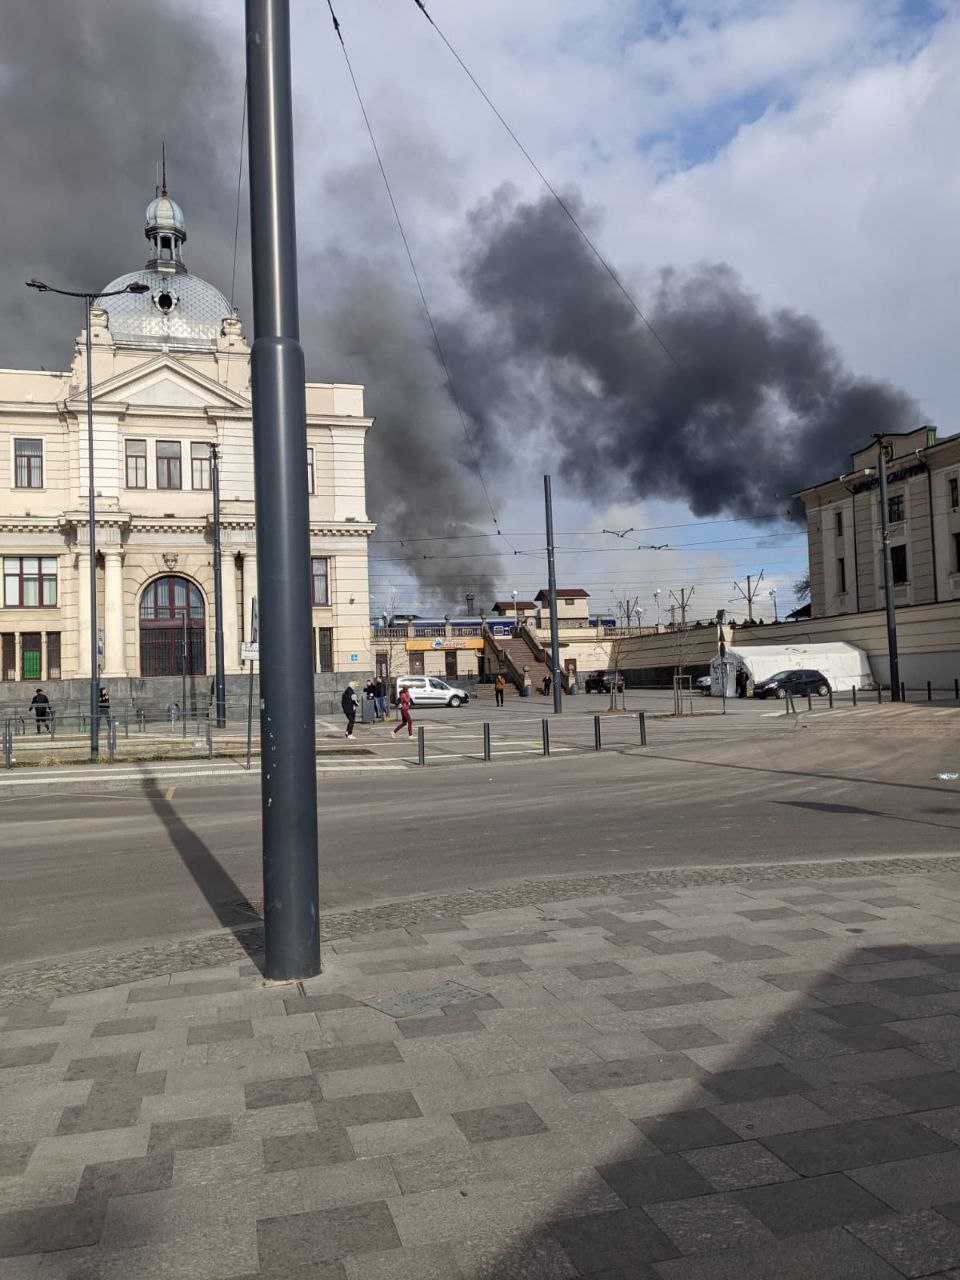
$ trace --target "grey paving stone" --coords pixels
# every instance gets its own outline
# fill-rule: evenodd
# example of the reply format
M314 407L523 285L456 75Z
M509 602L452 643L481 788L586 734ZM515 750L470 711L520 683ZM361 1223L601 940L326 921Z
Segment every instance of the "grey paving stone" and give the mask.
M892 1161L904 1161L914 1157L924 1158L950 1149L951 1143L903 1116L891 1116L817 1128L795 1133L774 1135L764 1137L764 1144L788 1165L808 1177Z
M94 1245L99 1241L102 1230L105 1210L101 1201L22 1210L0 1215L0 1259L35 1254L47 1254Z
M734 1249L709 1250L678 1260L658 1263L656 1268L661 1280L903 1280L900 1274L842 1228L767 1243L743 1245Z
M318 1120L331 1119L345 1126L384 1122L419 1117L423 1114L412 1092L408 1091L370 1093L333 1099L322 1102L316 1107Z
M815 1090L808 1090L805 1097L809 1102L836 1119L844 1122L904 1113L906 1109L889 1096L880 1093L873 1085L833 1085Z
M927 957L930 964L934 966L939 970L950 973L960 973L960 955L931 955Z
M138 1194L166 1189L172 1185L174 1153L171 1148L156 1150L144 1157L125 1159L89 1164L84 1169L77 1194L77 1202Z
M245 1104L249 1110L321 1099L321 1091L313 1076L298 1077L251 1081L244 1084Z
M401 1064L404 1060L395 1041L383 1041L355 1045L337 1046L307 1050L307 1059L312 1069L320 1073L353 1070L369 1067Z
M532 972L531 966L520 958L473 963L471 967L479 974L489 977Z
M622 1011L638 1011L730 999L730 995L716 986L706 983L691 983L681 985L645 990L637 990L608 994L606 998Z
M630 975L630 970L617 963L610 961L599 961L589 963L567 966L567 971L581 980L589 980Z
M797 910L785 907L778 908L761 908L738 911L734 914L755 922L795 917L800 914Z
M814 991L816 987L834 980L834 975L825 970L801 970L783 973L760 975L763 981L784 991Z
M660 1055L649 1055L631 1059L592 1063L572 1064L552 1068L552 1074L573 1093L578 1093L601 1089L619 1089L635 1085L682 1079L700 1080L706 1073L682 1053L664 1053Z
M556 940L547 932L530 932L498 935L466 941L458 944L463 950L470 951L493 950L517 947L547 945L556 945Z
M777 1236L787 1236L808 1233L846 1225L851 1222L871 1219L890 1213L889 1207L842 1174L835 1173L771 1185L743 1189L737 1197Z
M822 915L839 923L851 924L858 923L866 923L883 918L875 913L852 909L835 911L822 911Z
M912 1050L902 1049L890 1049L879 1051L848 1054L822 1060L792 1064L796 1072L803 1075L814 1087L830 1084L867 1084L914 1075L930 1074L938 1069L928 1059Z
M921 977L903 977L905 978L882 979L878 981L872 981L870 985L889 994L906 997L934 995L942 993L945 989L944 985L930 979Z
M712 1194L691 1199L650 1205L647 1212L684 1254L696 1253L710 1248L740 1246L757 1241L769 1240L770 1232L731 1194Z
M636 1268L640 1265L677 1256L677 1249L644 1212L636 1209L623 1209L584 1215L551 1222L550 1228L564 1252L583 1275L593 1275L617 1268ZM640 1274L631 1269L630 1275Z
M404 1018L397 1020L397 1028L402 1036L409 1039L435 1037L468 1033L483 1033L488 1029L472 1010L455 1010L450 1013L443 1013L439 1016L431 1016Z
M18 1176L25 1171L30 1157L36 1144L30 1140L20 1142L8 1142L0 1143L0 1177L9 1177Z
M877 1083L874 1087L879 1091L894 1098L909 1110L922 1111L950 1107L960 1104L960 1073L950 1071Z
M0 1070L9 1069L48 1063L54 1055L58 1047L55 1041L36 1044L0 1048Z
M639 1207L661 1201L683 1200L695 1196L711 1194L714 1190L713 1185L678 1153L627 1160L597 1166L597 1171L625 1204L631 1207Z
M633 1121L637 1128L665 1154L706 1147L715 1148L720 1144L740 1142L739 1136L709 1111L702 1109L689 1109L658 1115L647 1116Z
M253 1038L253 1029L250 1019L238 1019L238 1020L215 1022L203 1025L191 1025L188 1030L187 1044L209 1044L227 1041Z
M829 1034L838 1045L855 1052L869 1052L892 1048L910 1048L914 1043L886 1025L860 1025L862 1026L838 1027Z
M923 1277L960 1265L960 1227L932 1209L906 1215L897 1215L866 1223L851 1224L848 1230L907 1277Z
M717 1191L730 1191L793 1180L798 1175L757 1141L744 1141L736 1143L685 1152L684 1159L701 1173Z
M148 1017L124 1018L102 1022L95 1025L90 1034L92 1038L99 1038L123 1035L141 1034L155 1031L157 1020L155 1016L146 1016Z
M461 1265L455 1269L445 1267L434 1271L424 1270L417 1260L416 1280L576 1280L581 1273L575 1268L555 1238L547 1232L533 1232L523 1238L476 1248L472 1242L454 1247L454 1254ZM407 1280L408 1272L398 1269L390 1274L390 1280ZM637 1275L637 1280L656 1280L654 1272ZM357 1280L368 1280L367 1273L357 1271ZM379 1274L368 1279L379 1280Z
M276 1270L279 1261L284 1272L295 1266L308 1266L318 1263L337 1260L349 1255L400 1248L401 1242L388 1208L384 1200L260 1220L257 1224L258 1246L262 1271L267 1266Z
M665 1049L676 1050L709 1046L723 1043L723 1038L708 1028L697 1023L668 1027L648 1027L643 1031L646 1036Z
M877 1163L874 1167L853 1169L849 1175L860 1184L898 1210L908 1211L935 1206L947 1206L956 1200L960 1181L960 1151L950 1143L950 1149L933 1154L904 1158L888 1157L889 1163Z
M62 1077L66 1080L90 1079L104 1081L111 1081L123 1076L130 1076L136 1073L140 1058L140 1052L74 1059L68 1065Z
M823 1017L846 1027L866 1026L872 1024L881 1024L894 1020L890 1010L864 1001L858 1001L824 1008L820 1011Z
M330 993L285 998L283 1003L287 1013L293 1015L304 1013L327 1013L360 1006L362 1002L340 993Z
M26 1005L7 1011L3 1031L26 1030L60 1027L66 1024L66 1014L61 1012L53 1013L48 1010L49 1003L41 1006L32 1006Z
M915 959L920 960L926 960L930 958L929 952L924 948L906 944L895 944L864 947L861 953L866 957L874 957L880 960L891 961Z
M453 1120L470 1143L477 1143L547 1132L548 1127L530 1104L525 1101L503 1105L464 1110L452 1113Z
M264 1168L267 1173L312 1168L355 1161L356 1155L345 1127L333 1121L324 1121L314 1130L304 1132L265 1137L263 1141Z
M95 1080L85 1102L81 1105L67 1107L62 1111L57 1131L58 1135L86 1133L132 1126L139 1121L143 1097L156 1096L163 1092L166 1072L153 1072L138 1075L122 1074L109 1081Z
M410 957L361 962L358 967L363 974L372 976L396 973L407 973L422 972L462 966L464 962L459 956L447 953L433 953L425 956Z
M896 1021L889 1024L889 1029L895 1031L903 1037L916 1042L960 1041L960 1018L955 1015L943 1015L906 1020L902 1022Z
M913 1113L911 1117L918 1123L938 1133L960 1146L960 1106Z
M703 1079L702 1086L724 1103L748 1102L773 1097L798 1094L806 1087L806 1082L785 1067L775 1064L716 1072Z
M215 1116L203 1118L153 1122L150 1127L148 1155L167 1150L177 1151L222 1145L231 1140L232 1124L230 1116Z
M782 1055L799 1060L829 1057L853 1050L840 1042L834 1034L828 1034L824 1031L799 1028L784 1031L774 1030L763 1034L761 1042Z

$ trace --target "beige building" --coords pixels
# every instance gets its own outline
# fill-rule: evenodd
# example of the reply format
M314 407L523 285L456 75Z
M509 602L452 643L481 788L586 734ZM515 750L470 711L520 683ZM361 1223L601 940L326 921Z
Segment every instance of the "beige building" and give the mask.
M938 442L935 427L924 427L912 432L884 437L887 453L888 512L897 609L960 600L960 434ZM850 473L798 492L806 507L811 589L811 617L819 618L862 613L884 608L884 592L877 445L873 444L852 456Z
M249 347L240 321L219 289L187 271L181 251L187 236L182 211L163 191L147 208L145 234L150 247L146 266L110 282L104 293L143 281L146 292L96 300L91 315L100 673L105 680L180 676L185 629L190 675L211 675L214 655L211 446L219 448L221 486L225 662L228 675L241 672L241 641L248 636L257 582ZM90 676L88 472L85 333L80 334L68 371L0 370L0 546L4 582L0 611L0 673L3 681L36 683ZM303 466L309 493L315 668L320 673L370 670L367 550L373 528L365 507L364 439L369 426L361 386L310 382L306 388L308 446ZM36 298L36 306L63 305L49 295Z

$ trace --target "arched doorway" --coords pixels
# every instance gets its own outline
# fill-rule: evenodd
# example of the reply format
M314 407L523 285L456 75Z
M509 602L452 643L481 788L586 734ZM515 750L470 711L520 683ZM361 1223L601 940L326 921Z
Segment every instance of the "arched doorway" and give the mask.
M202 594L196 585L184 577L171 575L159 578L148 584L141 598L139 614L140 638L140 664L142 676L180 676L184 671L188 675L204 675L206 670L205 645L205 608Z

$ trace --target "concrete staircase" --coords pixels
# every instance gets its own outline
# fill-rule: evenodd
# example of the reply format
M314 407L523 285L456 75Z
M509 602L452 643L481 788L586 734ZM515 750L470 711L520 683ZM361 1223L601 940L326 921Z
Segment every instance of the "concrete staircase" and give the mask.
M525 670L535 687L541 685L543 680L549 673L549 667L537 657L530 646L524 638L516 637L509 638L493 637L487 633L485 637L485 651L489 663L492 658L490 669L495 670L498 664L507 679L511 681L519 691L523 688Z

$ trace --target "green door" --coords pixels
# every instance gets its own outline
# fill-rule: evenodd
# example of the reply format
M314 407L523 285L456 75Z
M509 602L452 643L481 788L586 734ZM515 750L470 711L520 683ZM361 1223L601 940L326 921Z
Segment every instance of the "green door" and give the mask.
M26 681L41 680L42 662L42 653L41 638L39 633L23 633L21 637L21 678Z

